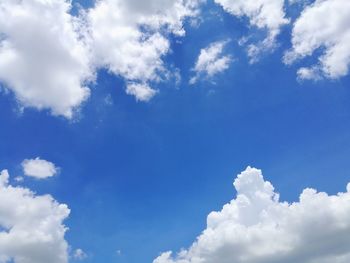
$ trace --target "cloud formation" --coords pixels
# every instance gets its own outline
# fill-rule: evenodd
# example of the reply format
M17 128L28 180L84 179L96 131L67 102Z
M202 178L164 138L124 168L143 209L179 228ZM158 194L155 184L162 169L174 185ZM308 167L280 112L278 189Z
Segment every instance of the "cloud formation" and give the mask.
M41 159L38 157L34 159L25 159L22 163L22 165L23 171L25 175L30 177L34 177L38 179L44 179L56 175L59 170L60 169L56 167L54 163Z
M146 101L157 93L149 86L160 81L170 74L163 62L163 57L170 51L170 44L169 35L183 36L185 32L183 25L184 20L189 17L193 17L198 14L198 5L201 0L150 0L141 2L133 0L98 0L92 8L84 10L77 17L71 14L71 0L33 0L19 1L5 0L0 2L0 81L6 88L14 93L21 106L39 109L49 109L53 114L72 118L73 114L89 96L91 90L86 86L93 81L97 70L104 68L124 79L128 86L128 94L134 95L138 100ZM145 90L147 85L148 91L145 97Z
M148 84L136 83L128 83L127 86L126 92L127 94L135 96L136 100L139 101L149 101L157 92L157 90L152 89Z
M349 70L350 58L350 2L346 0L317 0L311 5L306 7L294 24L292 34L292 49L285 53L284 60L287 65L295 62L295 61L311 55L320 49L321 53L317 63L308 67L304 67L300 68L297 74L300 79L318 79L324 76L328 78L335 79L347 75Z
M222 6L225 11L237 17L248 17L250 25L257 27L258 29L262 29L267 30L267 37L262 41L258 43L252 43L248 45L248 55L253 63L258 59L257 58L262 50L270 49L274 48L275 44L275 40L276 36L280 33L281 27L290 21L285 17L284 6L284 0L215 0L216 3Z
M92 34L92 43L94 54L95 64L100 67L105 67L111 72L122 77L128 82L127 87L127 93L135 96L137 100L143 101L147 101L153 97L157 92L149 85L161 81L165 77L167 70L162 59L170 50L170 43L167 35L171 33L178 36L183 36L185 32L183 24L185 18L195 16L198 12L198 0L151 0L145 1L127 0L100 0L93 9L88 12L88 18Z
M223 50L228 41L219 41L217 42L211 43L208 47L201 49L193 70L196 74L190 80L190 84L195 84L199 78L203 77L206 78L210 78L219 73L224 71L229 68L230 62L231 64L232 59L230 55L224 55Z
M89 85L94 83L97 70L104 69L124 80L126 93L132 95L139 101L148 101L158 93L157 83L171 79L179 79L178 70L165 63L165 58L171 51L171 36L181 37L185 35L184 22L188 19L198 18L201 3L205 0L97 0L92 7L80 10L77 14L72 15L72 5L70 0L27 0L23 1L1 0L0 6L0 86L12 92L21 107L29 107L41 110L49 110L52 114L72 118L90 95ZM301 67L297 73L299 79L319 79L323 77L334 79L348 75L350 60L350 5L348 0L317 0L312 4L304 0L305 8L293 26L292 37L292 48L284 55L284 61L287 65L320 51L319 59L314 65ZM263 50L273 50L276 46L276 39L283 25L289 23L285 10L285 0L214 0L227 12L236 17L247 18L251 26L266 32L266 37L259 41L250 36L245 36L238 42L247 49L250 62L255 62ZM205 52L218 52L211 55L220 55L220 45L224 46L223 42L218 42L207 48L202 50L194 69L197 74L189 81L194 84L201 74L209 76L227 68L230 60L228 56L215 57L210 61L205 61ZM302 1L289 1L290 4Z
M89 97L90 91L85 84L94 77L89 65L89 51L82 37L83 33L79 19L70 15L71 6L70 1L54 0L41 1L37 0L16 1L10 0L1 0L0 5L0 80L6 88L12 91L21 105L25 107L33 107L39 109L49 109L55 115L60 115L71 118L75 109Z
M163 253L152 262L157 263L249 263L317 263L346 263L350 261L350 249L349 245L350 239L350 183L347 187L347 192L331 195L308 188L303 191L298 202L290 203L279 201L279 196L270 182L264 180L260 170L249 167L240 174L234 182L237 193L237 197L223 207L221 211L210 213L207 219L207 227L188 250L183 250L173 257L171 252Z
M65 233L67 229L62 222L69 216L70 211L66 204L60 204L49 195L38 196L33 192L26 188L9 186L9 175L7 170L3 170L0 174L0 262L29 263L68 263L68 245L64 238Z

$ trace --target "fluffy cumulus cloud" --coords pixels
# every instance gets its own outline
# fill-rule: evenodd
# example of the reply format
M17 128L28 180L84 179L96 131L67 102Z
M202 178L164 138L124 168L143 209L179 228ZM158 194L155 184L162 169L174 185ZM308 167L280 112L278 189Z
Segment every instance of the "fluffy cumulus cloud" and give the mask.
M65 204L60 204L48 195L39 196L26 188L9 186L9 173L4 169L0 174L0 262L29 263L68 263L68 245L64 238L66 228L63 222L71 212Z
M256 61L258 56L261 51L274 48L275 44L275 37L279 34L281 27L290 21L285 17L284 6L284 0L215 0L215 2L221 5L225 11L237 17L247 17L251 25L261 29L267 30L267 37L262 41L258 43L254 43L248 44L248 54L252 62ZM245 40L240 42L242 43L246 42L246 38Z
M289 203L279 201L279 196L270 182L264 180L260 170L248 167L245 171L240 174L234 182L237 193L237 197L223 207L221 211L210 213L207 219L207 227L188 250L184 250L173 257L171 252L163 253L152 262L157 263L229 263L233 262L240 263L293 263L297 262L302 263L345 263L350 262L350 183L346 192L335 195L331 195L311 189L306 189L301 193L299 202Z
M348 74L350 61L350 1L344 0L316 0L313 4L306 7L294 24L292 34L292 49L285 54L284 59L285 63L290 64L297 60L311 55L316 51L320 51L320 55L316 64L309 67L301 67L298 72L298 77L302 79L318 79L323 76L334 79L344 76Z
M224 48L228 41L219 41L211 44L208 47L201 49L200 53L193 69L195 75L190 80L190 84L196 83L198 79L202 77L206 78L210 78L219 73L229 68L230 62L231 64L232 59L230 55L224 55Z
M34 159L26 159L22 162L22 166L24 174L27 176L34 177L40 179L44 179L56 175L59 170L60 169L56 167L54 163L41 159L38 157Z
M12 91L21 105L25 107L33 107L39 109L49 109L55 115L62 115L70 119L77 108L89 97L90 89L86 86L93 80L97 70L101 68L106 68L112 73L124 78L128 86L128 93L136 96L137 100L147 100L157 93L149 86L170 76L162 59L170 51L169 34L180 36L186 34L182 24L186 18L197 15L200 0L149 0L145 1L127 0L98 0L93 7L81 11L79 15L75 16L71 14L71 0L25 0L21 1L3 0L0 3L0 83L7 89Z
M99 67L105 67L111 72L122 77L128 82L127 87L127 93L135 96L137 100L146 101L155 95L156 91L150 87L150 83L158 82L168 75L167 71L162 59L169 51L170 45L168 35L170 33L180 36L185 34L183 26L183 22L186 17L194 17L198 12L198 5L200 1L196 0L150 0L146 1L128 0L100 0L95 4L97 5L88 12L88 21L91 26L92 38L92 47L94 54L94 63Z
M12 91L22 106L51 110L53 114L71 118L74 110L85 100L89 97L90 90L84 84L93 77L89 66L89 53L85 43L82 39L81 23L69 14L71 7L70 0L26 0L22 1L2 0L0 4L0 80L6 88Z

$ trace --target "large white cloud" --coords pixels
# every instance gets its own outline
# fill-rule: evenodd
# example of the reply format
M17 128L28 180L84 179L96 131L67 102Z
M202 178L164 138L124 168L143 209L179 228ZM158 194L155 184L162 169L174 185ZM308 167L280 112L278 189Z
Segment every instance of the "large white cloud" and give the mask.
M74 110L85 100L89 97L90 90L85 86L85 82L93 77L89 65L89 52L82 38L81 23L69 14L71 7L70 0L25 0L21 1L7 0L0 0L0 81L4 83L7 88L13 91L19 102L26 107L33 107L39 109L50 109L53 114L71 118Z
M282 263L345 263L350 262L350 183L347 188L347 192L331 195L311 189L305 189L300 196L300 200L294 203L280 202L279 197L271 183L264 181L261 171L249 167L239 175L233 183L237 191L237 197L223 207L222 211L210 213L207 219L207 227L189 249L181 251L173 258L171 252L164 253L152 262L157 263Z
M298 72L298 77L304 79L317 79L323 76L334 79L344 76L348 74L350 62L350 1L346 0L317 0L311 5L305 8L293 26L292 39L292 49L286 53L284 59L285 63L290 64L299 59L312 55L315 51L320 50L321 53L316 64L309 67L301 67Z
M150 85L170 76L163 61L163 57L170 51L169 33L179 36L186 34L182 24L187 17L192 17L198 14L198 7L200 0L149 0L145 1L127 0L98 0L93 7L86 10L82 10L78 16L72 16L71 11L71 0L1 0L0 5L0 83L13 92L21 105L25 107L33 107L39 109L49 109L55 115L61 115L71 119L74 112L89 96L90 90L87 86L94 78L96 71L102 68L106 68L111 72L125 79L128 93L134 95L139 100L148 100L157 93ZM148 90L145 96L145 86Z
M215 2L221 5L225 11L235 16L240 17L247 17L250 24L258 28L267 30L267 36L264 40L257 44L256 43L252 43L248 45L248 54L252 62L256 61L259 54L262 50L270 49L274 48L275 44L275 38L279 33L283 25L289 23L289 20L285 17L284 6L284 0L215 0Z
M38 157L34 159L25 159L22 163L22 167L25 175L27 176L34 177L38 179L44 179L56 175L59 170L59 168L55 166L55 164L46 160L45 160Z
M139 100L147 101L156 94L156 91L150 87L150 82L159 82L166 74L166 70L162 58L169 52L170 46L167 34L171 33L182 36L185 32L183 28L183 22L186 17L196 16L199 0L149 0L145 1L127 0L101 0L97 2L95 7L88 12L88 20L91 26L92 38L92 43L94 54L94 63L99 67L105 67L111 72L124 78L127 82L127 93L133 95Z
M9 186L9 173L4 169L0 174L0 262L29 263L68 263L68 245L64 238L65 233L67 229L62 221L69 215L70 211L66 204L60 204L49 195L38 196L27 188Z
M196 83L198 79L202 77L206 78L210 78L219 73L224 71L229 68L230 62L231 64L232 59L230 55L224 55L224 48L228 41L220 41L212 43L207 47L202 49L201 50L194 67L193 70L195 74L190 80L190 84Z

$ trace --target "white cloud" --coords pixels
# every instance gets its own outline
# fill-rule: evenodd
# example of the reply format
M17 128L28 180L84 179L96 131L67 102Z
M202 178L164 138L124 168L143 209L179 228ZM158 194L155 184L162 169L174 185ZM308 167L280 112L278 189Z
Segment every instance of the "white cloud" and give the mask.
M4 83L7 88L12 91L22 106L40 109L49 109L55 115L60 115L71 118L75 109L89 97L90 90L85 86L85 82L92 78L92 73L89 67L89 57L88 50L81 36L81 27L80 22L69 14L71 6L70 1L60 0L28 0L24 1L2 0L0 4L0 81Z
M300 68L297 72L297 76L299 80L320 80L321 78L321 73L319 68L314 66L314 67L309 68L305 67Z
M73 256L74 259L77 260L83 260L87 258L87 254L81 249L79 248L75 250Z
M323 76L334 79L347 75L349 70L350 58L350 1L346 0L317 0L311 5L305 8L293 26L292 39L292 49L285 54L284 59L285 63L290 64L299 59L312 55L315 51L320 50L322 54L318 59L318 63L308 68L303 68L299 70L298 75L300 78L311 79L317 79Z
M24 107L33 107L37 109L49 109L53 114L72 118L73 114L90 95L90 90L86 85L94 80L95 72L102 68L106 68L112 73L124 78L126 82L150 87L150 85L165 79L169 74L162 58L170 51L169 33L179 36L186 34L182 24L186 18L197 16L199 0L149 0L145 1L127 0L97 0L94 7L82 11L79 16L71 15L71 0L27 0L23 1L3 0L0 3L0 81L6 88L14 93L19 103Z
M44 179L56 175L59 170L60 169L56 167L54 163L41 159L38 157L34 159L25 159L22 163L22 167L25 175L27 176L34 177L40 179Z
M269 49L273 49L275 46L275 37L279 34L281 27L289 22L289 20L285 18L284 5L284 0L215 0L216 3L221 5L225 11L235 16L240 17L247 17L250 24L258 28L267 30L267 37L262 41L256 44L252 44L248 45L248 54L251 60L251 62L255 62L261 51Z
M347 192L331 195L308 188L303 191L298 202L290 203L279 201L279 196L270 182L264 181L261 171L250 167L239 175L233 183L237 191L237 197L223 207L221 211L210 213L207 219L207 227L188 250L181 251L177 256L173 257L171 252L164 253L152 262L156 263L274 263L317 263L345 263L350 262L350 183L347 187Z
M149 85L145 84L133 83L131 83L127 85L126 93L130 95L134 95L137 101L149 101L157 92L156 90L152 89Z
M29 263L68 263L68 245L64 238L65 233L67 229L62 222L68 217L70 211L65 204L60 204L49 195L38 196L27 188L18 187L14 187L8 184L9 176L7 170L3 170L0 174L0 262Z
M88 12L88 20L91 26L93 51L94 51L94 63L99 67L105 67L111 72L124 78L127 82L127 93L135 96L137 100L148 101L156 92L150 86L150 84L162 80L167 71L162 59L170 50L170 44L166 34L172 33L180 36L184 35L183 22L185 18L194 16L198 13L197 6L199 1L195 0L150 0L146 1L126 0L100 0L93 9Z
M206 78L210 78L219 73L229 68L229 66L232 60L231 56L227 55L223 55L223 50L228 41L219 41L217 42L211 43L208 47L201 49L199 56L197 60L193 69L195 71L195 75L190 80L190 84L196 83L198 79L202 76Z

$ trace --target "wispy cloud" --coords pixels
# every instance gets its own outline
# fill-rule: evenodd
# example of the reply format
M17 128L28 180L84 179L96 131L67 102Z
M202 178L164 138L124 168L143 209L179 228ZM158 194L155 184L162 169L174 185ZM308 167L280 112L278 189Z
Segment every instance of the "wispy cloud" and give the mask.
M211 43L208 47L201 49L193 70L195 74L189 81L190 84L195 84L198 80L202 78L206 79L211 78L215 75L228 69L233 58L229 55L225 55L224 52L225 45L229 42L227 41L219 41L217 42Z

